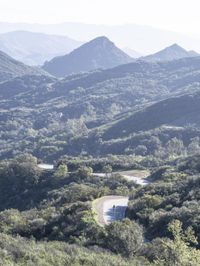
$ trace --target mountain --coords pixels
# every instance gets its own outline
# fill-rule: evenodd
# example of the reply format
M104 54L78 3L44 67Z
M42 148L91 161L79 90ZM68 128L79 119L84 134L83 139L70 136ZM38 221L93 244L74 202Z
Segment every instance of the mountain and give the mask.
M95 38L99 36L105 35L114 42L117 46L122 47L130 47L144 54L151 54L162 49L162 47L168 46L172 43L178 43L189 50L195 50L199 52L200 42L199 36L192 36L162 29L159 29L151 26L143 25L132 24L112 25L98 25L82 23L65 22L65 23L47 25L49 24L39 24L17 23L12 23L0 22L0 32L3 33L10 31L22 30L34 32L41 32L49 34L63 35L67 35L76 40L80 40L84 42Z
M27 74L34 75L50 75L47 73L43 70L39 68L35 67L28 66L14 59L3 52L0 51L0 82L5 81L18 76L29 75Z
M200 54L193 50L192 50L188 51L188 52L191 57L200 56Z
M154 54L143 57L141 59L148 61L169 61L178 59L188 57L192 57L199 56L199 54L194 51L188 51L184 49L180 46L176 44L174 44Z
M114 45L108 38L104 37L99 37L85 44L71 52L71 53L64 56L57 57L48 62L45 63L43 67L46 71L58 77L62 77L74 73L88 71L96 69L102 69L111 68L118 65L127 63L132 61L133 59L126 54L121 50Z
M16 31L12 32L5 33L0 35L0 50L6 53L17 60L29 65L42 65L44 62L53 58L56 56L63 55L70 52L81 45L82 43L69 38L65 36L50 35L42 33L37 33L25 31Z

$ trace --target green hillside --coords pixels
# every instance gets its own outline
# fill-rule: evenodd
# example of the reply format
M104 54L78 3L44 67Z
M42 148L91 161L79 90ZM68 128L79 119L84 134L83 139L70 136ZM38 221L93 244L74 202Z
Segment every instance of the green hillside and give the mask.
M35 67L31 67L24 64L16 60L4 53L0 51L0 82L2 82L8 80L17 76L21 76L30 74L35 75L48 75L46 72L41 69Z
M165 125L176 126L195 126L196 136L199 136L198 129L199 123L198 119L200 78L200 58L196 57L161 63L152 63L141 61L119 66L112 69L95 71L72 75L60 80L51 77L41 76L25 76L16 78L0 84L1 98L1 139L2 143L1 150L1 157L10 156L25 149L28 152L32 151L35 155L51 159L56 158L65 153L77 155L85 150L90 154L104 154L112 152L119 154L123 154L125 150L135 149L137 144L131 145L126 139L131 134L136 134L135 141L143 130L143 132L155 130ZM171 129L171 135L177 136L177 130ZM190 141L190 135L195 138L195 134L188 134L187 145ZM116 138L124 140L115 141L115 148L113 142ZM121 142L123 147L120 152Z

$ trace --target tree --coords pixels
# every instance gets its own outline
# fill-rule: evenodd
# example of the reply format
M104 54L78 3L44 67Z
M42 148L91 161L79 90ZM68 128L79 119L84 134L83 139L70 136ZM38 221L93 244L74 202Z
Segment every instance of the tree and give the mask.
M83 179L91 176L93 172L93 169L90 167L85 166L81 166L78 170L78 173L79 177L83 178Z
M41 170L37 167L37 158L36 158L31 155L27 154L23 154L19 156L12 160L7 163L1 164L0 171L0 180L1 186L3 186L7 187L10 191L15 190L13 191L22 190L29 188L37 184L39 180L41 174Z
M118 222L114 222L107 226L106 230L107 232L107 245L110 250L116 253L121 253L122 255L127 257L131 257L139 251L143 243L143 231L141 227L135 222L128 220L130 219L125 219L121 222L117 221Z
M134 151L136 155L142 155L143 156L147 154L147 150L148 151L146 146L144 145L138 145L135 149Z
M62 164L60 165L59 165L54 174L54 177L58 179L62 179L65 178L68 172L68 168L67 165Z
M182 223L178 220L174 220L169 224L168 229L171 233L173 237L173 241L171 240L163 240L162 244L164 247L164 252L161 254L159 259L155 261L155 265L164 266L172 266L170 265L177 266L193 266L200 265L200 251L193 247L191 247L191 243L192 244L194 245L198 243L193 230L190 226L184 232L182 228Z
M110 165L105 165L102 170L105 174L106 172L106 175L110 173L112 173L112 166Z
M172 138L167 144L167 149L170 157L171 156L175 156L184 154L185 150L184 144L183 144L182 140L180 140L175 137L176 138Z
M199 137L196 137L192 139L191 142L188 147L188 153L191 155L195 155L200 153L200 141Z

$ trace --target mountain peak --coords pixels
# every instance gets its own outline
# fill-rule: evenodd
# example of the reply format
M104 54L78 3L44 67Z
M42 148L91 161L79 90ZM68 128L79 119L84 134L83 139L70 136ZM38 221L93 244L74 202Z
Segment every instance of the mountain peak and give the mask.
M105 36L99 36L90 41L91 42L101 42L99 43L103 42L107 42L111 43L111 41Z
M166 49L175 50L179 51L183 51L187 52L185 49L176 43L172 44L172 45L165 48Z
M93 48L97 47L95 46L102 47L104 49L110 47L114 47L112 48L116 47L118 49L113 42L109 40L106 36L100 36L98 37L97 37L84 44L80 47L77 49L81 48L79 49L86 49L88 47L89 49Z
M160 61L169 61L184 58L189 57L193 57L199 55L192 52L191 54L191 52L186 50L176 43L173 44L154 54L144 57L143 58L144 60L149 61L159 62Z
M109 40L110 39L105 36L101 36L97 37L84 44L77 49L80 51L80 49L103 49L101 50L108 49L120 49L118 48L117 48L113 42ZM73 54L73 51L72 52Z
M170 46L168 47L175 48L183 48L181 46L176 43L175 43Z
M89 71L97 69L102 69L111 68L123 64L130 63L133 59L117 47L108 38L104 36L100 36L84 44L70 53L64 56L57 57L48 62L44 64L43 68L50 73L56 76L61 77L71 74L85 71Z

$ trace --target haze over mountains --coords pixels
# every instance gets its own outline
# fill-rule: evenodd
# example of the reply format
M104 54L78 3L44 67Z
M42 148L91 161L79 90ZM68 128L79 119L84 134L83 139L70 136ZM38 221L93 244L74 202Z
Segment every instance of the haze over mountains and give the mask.
M168 46L174 43L178 43L180 45L184 47L188 50L194 50L200 53L200 37L195 37L182 34L165 30L155 28L148 26L139 25L133 24L129 24L112 26L102 25L96 25L80 23L72 23L68 22L59 24L53 24L49 25L39 24L17 23L12 23L0 22L0 32L3 33L10 31L22 30L36 32L41 32L49 34L63 35L68 36L73 39L84 42L88 41L97 37L98 36L106 36L120 47L128 47L139 52L143 54L151 54Z
M53 75L58 77L62 77L70 74L98 69L102 69L111 68L121 64L125 64L134 60L118 48L108 38L104 37L99 37L85 44L68 54L64 56L57 57L48 62L44 63L43 69L47 71Z
M63 55L70 52L82 44L82 43L69 38L65 36L51 35L40 33L24 31L16 31L0 34L0 50L8 54L14 58L26 64L31 65L42 65L46 61L51 59L56 56Z
M61 57L68 54L74 50L82 45L82 43L69 38L64 36L55 35L51 35L40 33L24 31L16 31L5 33L0 35L0 50L6 53L10 56L28 65L43 65L45 61L53 59L58 63L59 60L62 62ZM160 51L153 54L142 57L142 54L128 47L123 48L123 52L132 57L136 59L139 58L150 61L167 61L181 58L185 57L196 56L199 54L194 51L188 51L183 48L178 44L174 44L167 47ZM94 58L98 56L94 53L91 57L91 68L89 69L86 65L90 64L89 61L85 63L85 66L80 69L84 69L89 70L97 68L107 68L111 67L128 62L127 60L123 61L115 58L111 59L110 57L110 62L113 60L113 64L109 63L102 64L95 61L100 59ZM77 65L73 68L71 65L72 70L75 72L79 72L80 70ZM108 50L108 47L104 47L103 49ZM53 58L60 56L60 58L55 59ZM78 58L75 60L81 60L81 54L80 59ZM72 72L65 71L67 74ZM103 54L102 57L106 58ZM78 56L77 52L75 56ZM116 64L114 62L116 59Z
M44 64L43 69L55 76L59 77L63 77L70 74L98 69L106 69L131 62L137 59L136 58L132 58L126 54L121 50L114 45L108 38L104 37L99 37L81 46L73 51L69 54L62 56L53 58L52 60ZM189 57L195 57L200 55L194 51L187 51L183 48L176 44L174 44L154 54L137 58L140 60L155 62L171 61L174 60ZM137 57L137 54L134 55Z

